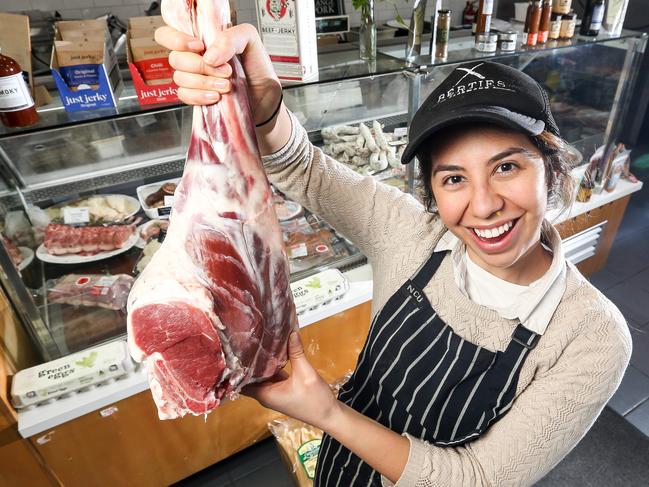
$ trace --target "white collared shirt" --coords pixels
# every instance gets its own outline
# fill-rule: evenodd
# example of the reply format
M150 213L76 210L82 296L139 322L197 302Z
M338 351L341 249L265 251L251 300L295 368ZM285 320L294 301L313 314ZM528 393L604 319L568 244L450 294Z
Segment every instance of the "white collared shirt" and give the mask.
M518 319L528 329L539 334L544 333L565 291L566 285L566 265L561 243L561 238L554 226L548 225L552 230L549 243L553 256L552 264L542 277L527 286L514 284L501 279L478 266L469 257L464 244L450 230L445 233L435 248L435 252L450 250L455 281L461 292L474 302L498 312L500 316L506 319Z

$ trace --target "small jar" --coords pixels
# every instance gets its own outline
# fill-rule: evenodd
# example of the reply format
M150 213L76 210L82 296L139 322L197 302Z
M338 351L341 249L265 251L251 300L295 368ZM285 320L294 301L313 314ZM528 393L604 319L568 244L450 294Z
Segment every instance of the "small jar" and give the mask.
M551 17L549 35L549 39L559 39L560 35L562 20L563 14L553 13Z
M560 14L566 14L570 12L572 0L553 0L552 12Z
M576 24L577 14L573 12L563 15L561 24L560 33L560 38L565 39L569 39L573 38Z
M497 47L497 43L498 35L495 33L489 32L487 33L477 34L475 42L475 49L480 52L491 53L495 52Z
M515 51L516 47L517 35L517 31L507 31L499 34L497 43L500 50L506 52Z

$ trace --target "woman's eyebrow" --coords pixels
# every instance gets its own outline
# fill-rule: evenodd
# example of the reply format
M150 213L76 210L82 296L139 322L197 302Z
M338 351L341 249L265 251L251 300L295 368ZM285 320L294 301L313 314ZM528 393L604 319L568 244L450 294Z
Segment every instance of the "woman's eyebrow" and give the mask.
M536 158L537 154L527 148L521 147L511 147L493 156L487 161L487 166L502 159L510 156L516 154L522 154L528 157Z
M433 176L437 173L443 171L464 171L464 167L456 165L436 164L433 169Z

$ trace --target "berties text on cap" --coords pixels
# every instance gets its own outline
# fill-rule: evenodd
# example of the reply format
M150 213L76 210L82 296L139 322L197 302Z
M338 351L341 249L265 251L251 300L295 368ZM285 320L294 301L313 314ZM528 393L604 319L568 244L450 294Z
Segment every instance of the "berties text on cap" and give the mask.
M454 124L476 122L489 122L534 136L546 130L560 137L558 128L551 113L549 102L546 92L533 78L514 68L498 63L483 61L473 61L459 66L438 86L424 102L415 114L409 128L409 142L401 158L403 164L409 163L417 153L423 143L439 130Z

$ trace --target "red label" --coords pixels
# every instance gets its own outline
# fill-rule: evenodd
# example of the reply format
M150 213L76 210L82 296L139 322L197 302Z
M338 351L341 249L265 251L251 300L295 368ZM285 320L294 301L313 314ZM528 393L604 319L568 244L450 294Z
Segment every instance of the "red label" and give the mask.
M320 244L315 247L316 252L320 253L324 253L328 251L329 250L328 246L327 246L323 244Z
M86 277L81 277L77 279L76 284L76 285L81 286L88 284L90 282L90 278Z
M90 290L90 294L95 296L99 296L106 293L104 290L108 288L105 286L93 286Z
M154 59L149 59L141 61L136 61L135 64L141 73L144 80L147 81L162 79L171 79L173 75L173 70L170 66L167 58L158 58Z
M272 62L277 62L292 63L299 64L300 60L299 61L299 57L291 56L283 56L271 55L270 57Z
M267 0L266 5L266 10L271 17L275 20L279 20L284 17L287 11L287 7L288 3L287 0Z
M527 45L534 46L537 44L538 34L536 33L528 33Z
M547 42L549 33L549 31L543 31L538 33L538 41L539 43L543 43Z

